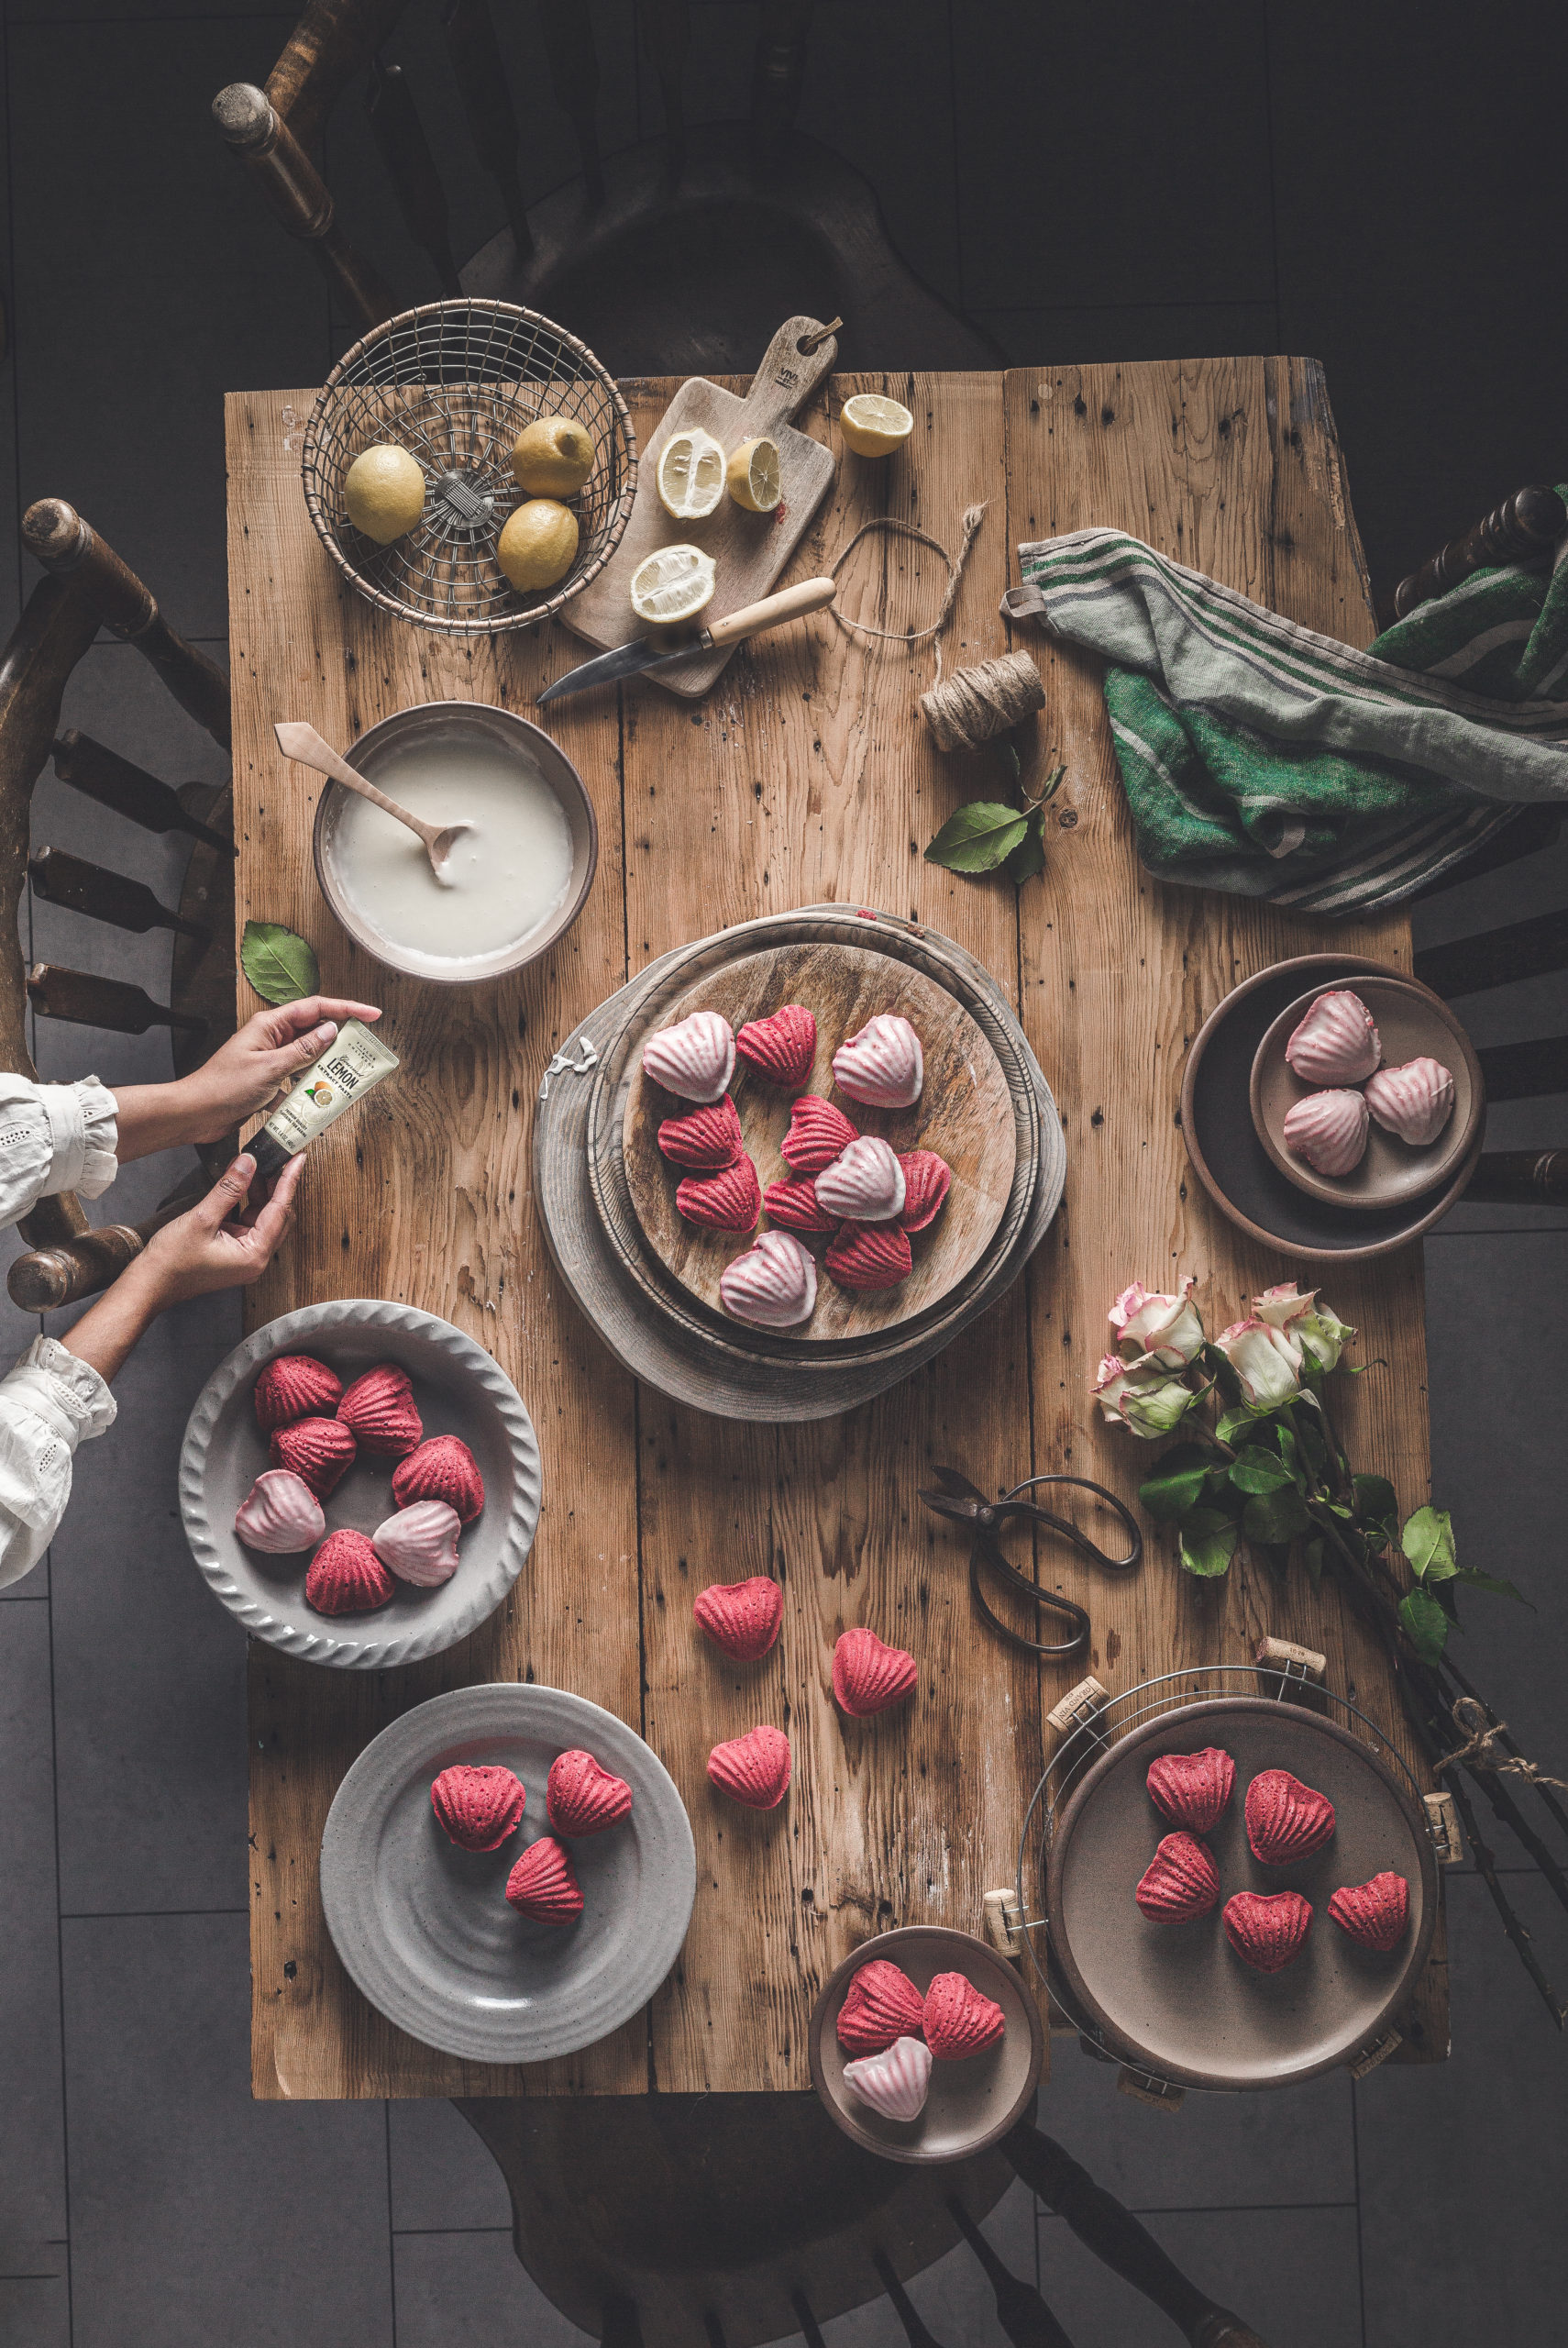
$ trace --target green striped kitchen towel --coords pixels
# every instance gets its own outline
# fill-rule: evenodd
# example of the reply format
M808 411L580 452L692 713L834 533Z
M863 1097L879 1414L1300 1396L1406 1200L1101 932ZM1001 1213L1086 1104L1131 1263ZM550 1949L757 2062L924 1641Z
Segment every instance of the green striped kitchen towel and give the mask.
M1524 803L1568 797L1568 539L1552 563L1485 570L1410 615L1362 651L1294 624L1120 531L1097 527L1019 548L1023 584L1002 598L1004 617L1038 616L1051 632L1104 657L1106 710L1143 863L1159 879L1268 898L1300 909L1341 915L1408 898L1507 825Z

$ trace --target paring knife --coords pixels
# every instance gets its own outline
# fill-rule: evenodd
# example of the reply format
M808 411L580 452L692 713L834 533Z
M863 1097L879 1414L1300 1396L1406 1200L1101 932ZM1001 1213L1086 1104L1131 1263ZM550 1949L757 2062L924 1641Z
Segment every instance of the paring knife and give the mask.
M728 615L697 635L670 644L651 637L639 638L590 659L555 681L536 698L538 707L576 692L713 649L726 648L789 620L825 608L835 600L836 581L826 577L803 581Z

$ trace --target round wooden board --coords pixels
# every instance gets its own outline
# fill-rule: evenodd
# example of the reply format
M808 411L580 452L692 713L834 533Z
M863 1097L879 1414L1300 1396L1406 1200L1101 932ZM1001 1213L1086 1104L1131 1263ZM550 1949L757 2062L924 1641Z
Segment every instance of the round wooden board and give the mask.
M1007 1206L1017 1166L1014 1110L1008 1080L988 1038L955 995L927 975L875 950L819 940L752 953L705 975L660 1013L647 1032L675 1024L700 1008L718 1011L736 1029L792 1002L811 1009L818 1023L818 1051L813 1071L799 1090L834 1101L861 1133L882 1135L900 1153L922 1147L941 1154L953 1170L953 1189L933 1225L911 1235L912 1274L893 1290L856 1293L820 1276L816 1305L809 1324L782 1335L800 1342L843 1341L889 1330L927 1310L958 1285L984 1255ZM684 1288L720 1313L719 1279L727 1263L752 1245L754 1235L714 1232L684 1221L674 1203L682 1169L670 1166L657 1147L658 1124L687 1107L641 1073L640 1037L623 1117L622 1147L627 1191L652 1251ZM908 1110L881 1111L854 1102L836 1091L831 1068L834 1051L877 1013L898 1010L914 1024L923 1046L924 1082L920 1099ZM790 1175L780 1151L794 1093L768 1084L739 1058L730 1090L762 1187ZM807 1239L820 1266L826 1239Z

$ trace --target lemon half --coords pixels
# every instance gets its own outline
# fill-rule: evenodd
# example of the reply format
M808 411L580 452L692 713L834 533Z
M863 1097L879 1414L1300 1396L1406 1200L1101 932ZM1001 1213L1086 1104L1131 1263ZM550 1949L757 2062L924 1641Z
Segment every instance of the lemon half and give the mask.
M513 588L525 593L552 586L567 575L577 557L580 535L577 515L554 498L537 497L526 501L509 516L497 545L497 561Z
M563 499L576 495L591 471L596 459L596 445L591 436L578 420L562 415L538 417L522 431L514 445L512 460L513 473L519 486L530 494Z
M725 481L731 499L745 510L756 514L772 513L778 504L781 494L779 454L777 443L767 437L756 437L742 444L729 458Z
M660 454L656 481L661 504L673 519L687 520L705 518L716 509L724 492L726 461L720 442L700 426L672 433Z
M692 545L676 545L657 549L639 565L631 581L630 593L633 613L646 624L664 625L692 618L705 608L714 593L716 574L714 559Z
M856 395L843 404L840 421L845 444L856 454L865 457L880 458L888 455L910 437L913 425L912 414L900 404L879 394L865 393Z
M351 464L344 481L344 498L348 518L355 528L381 546L388 545L413 528L422 517L425 496L425 478L419 464L407 449L394 444L376 444L363 450Z

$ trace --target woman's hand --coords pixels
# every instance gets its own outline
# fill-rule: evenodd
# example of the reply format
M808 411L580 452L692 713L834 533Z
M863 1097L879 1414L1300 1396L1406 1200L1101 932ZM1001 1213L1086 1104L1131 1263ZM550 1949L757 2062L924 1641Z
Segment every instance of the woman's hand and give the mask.
M255 1159L242 1152L202 1201L153 1235L143 1251L61 1339L66 1347L111 1381L151 1321L169 1305L226 1287L252 1284L266 1268L293 1224L293 1199L304 1161L300 1155L289 1160L277 1177L269 1198L250 1206L249 1193L256 1176Z
M317 995L257 1013L191 1076L165 1085L127 1087L116 1091L119 1157L123 1163L182 1143L203 1144L220 1139L248 1116L271 1109L295 1076L320 1058L333 1041L343 1020L354 1017L371 1024L381 1016L377 1006Z

